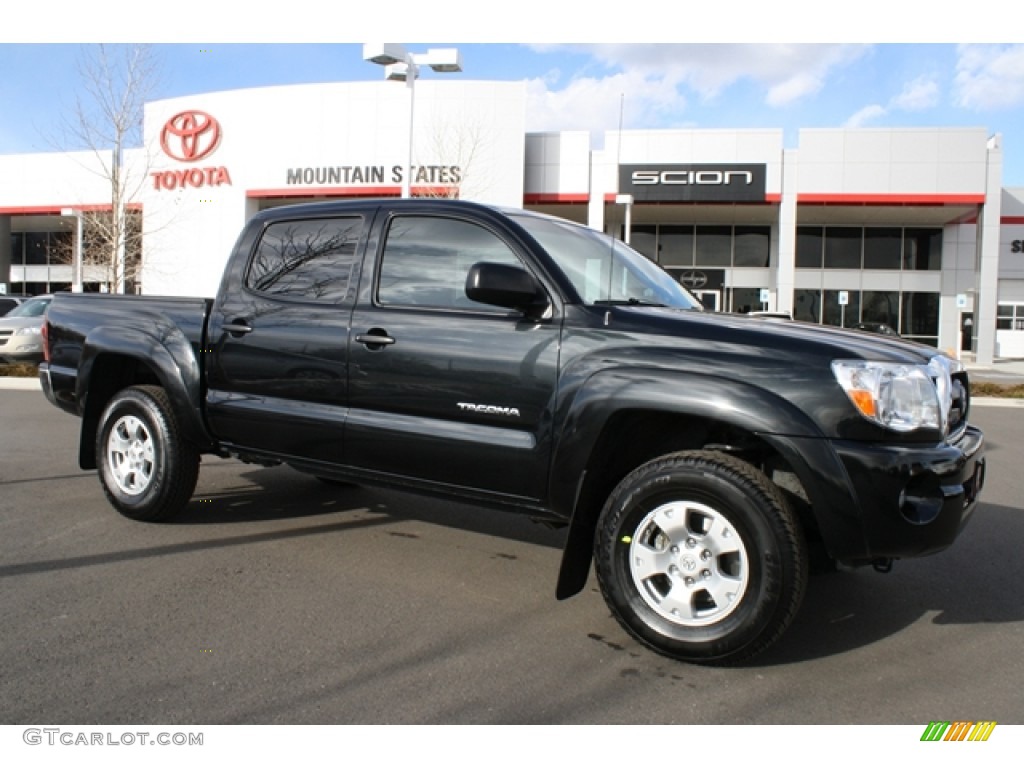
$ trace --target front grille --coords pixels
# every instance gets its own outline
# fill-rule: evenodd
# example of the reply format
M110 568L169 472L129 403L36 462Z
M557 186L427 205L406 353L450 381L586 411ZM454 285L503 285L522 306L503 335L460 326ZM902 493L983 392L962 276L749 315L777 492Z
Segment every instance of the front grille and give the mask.
M953 439L958 438L967 427L970 402L970 388L968 376L966 371L959 371L951 375L951 401L946 420L948 436Z
M928 369L938 396L944 434L950 442L956 441L966 431L970 399L968 375L960 362L944 355L938 355L929 360Z

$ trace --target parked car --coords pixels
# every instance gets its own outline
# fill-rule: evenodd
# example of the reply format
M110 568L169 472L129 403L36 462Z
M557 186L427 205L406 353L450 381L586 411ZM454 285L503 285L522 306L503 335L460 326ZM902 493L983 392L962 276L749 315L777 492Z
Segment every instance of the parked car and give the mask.
M899 335L892 327L884 323L878 322L860 322L851 326L852 329L870 332L889 336L898 337Z
M44 295L25 300L0 319L0 363L38 363L43 360L42 327L45 317L45 313L52 299L51 295Z
M0 294L0 317L4 316L22 303L27 300L28 297L22 296L14 296L6 294Z

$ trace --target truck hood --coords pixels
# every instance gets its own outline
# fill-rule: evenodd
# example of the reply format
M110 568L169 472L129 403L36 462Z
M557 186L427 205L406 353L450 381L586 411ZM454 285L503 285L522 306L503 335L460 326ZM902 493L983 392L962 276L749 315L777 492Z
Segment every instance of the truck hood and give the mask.
M855 440L890 440L893 434L858 414L834 372L835 361L867 361L924 367L941 352L935 348L897 338L800 322L668 308L620 305L587 307L592 316L586 328L566 336L565 353L573 374L584 378L599 369L616 367L658 369L704 380L700 391L731 390L735 399L745 387L761 403L773 402L783 408L793 406L807 416L822 435ZM921 430L903 438L909 441L930 441L942 438L936 430ZM598 326L605 332L595 335L594 356L588 355L588 330ZM692 381L683 390L697 387Z
M834 359L858 359L922 365L941 352L936 348L899 338L859 331L796 321L655 307L613 307L610 323L614 327L652 334L686 338L692 342L701 342L709 345L735 348L739 346L759 350L764 355L790 358L800 356Z

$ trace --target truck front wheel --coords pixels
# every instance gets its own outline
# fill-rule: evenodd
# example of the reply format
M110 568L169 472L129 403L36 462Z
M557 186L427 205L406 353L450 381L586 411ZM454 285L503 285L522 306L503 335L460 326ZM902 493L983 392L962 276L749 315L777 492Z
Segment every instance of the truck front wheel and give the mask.
M689 451L664 456L635 469L616 487L601 513L595 545L596 570L601 590L616 619L633 637L658 652L681 661L711 664L739 663L766 649L782 635L800 606L807 578L807 551L798 523L778 489L759 470L733 457L713 451Z
M164 389L152 386L138 386L125 389L116 394L106 407L100 420L96 446L100 480L109 501L122 514L135 520L156 521L168 519L184 507L194 491L198 476L199 454L196 448L182 438L175 415Z

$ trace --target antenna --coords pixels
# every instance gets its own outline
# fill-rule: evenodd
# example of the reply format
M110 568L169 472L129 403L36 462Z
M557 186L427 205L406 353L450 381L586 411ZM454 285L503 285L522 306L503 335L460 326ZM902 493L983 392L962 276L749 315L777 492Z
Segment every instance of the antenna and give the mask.
M620 109L618 126L617 143L616 168L621 164L621 149L623 125L624 113L624 92L620 94ZM617 176L616 183L617 192L619 191L618 178Z
M615 169L616 179L616 197L618 197L619 187L619 178L620 174L619 169L621 162L622 136L624 113L624 91L620 95L620 106L617 136L616 159ZM607 297L612 297L612 285L615 262L615 238L612 233L608 233L609 241L608 287Z

